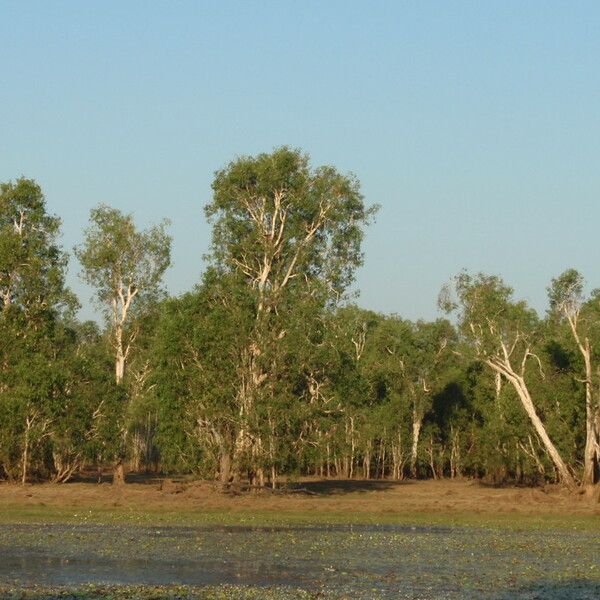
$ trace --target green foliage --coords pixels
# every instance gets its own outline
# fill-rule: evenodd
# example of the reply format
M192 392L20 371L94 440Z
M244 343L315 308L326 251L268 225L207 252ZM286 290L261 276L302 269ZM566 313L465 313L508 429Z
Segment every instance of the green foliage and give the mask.
M333 167L327 166L311 170L308 156L296 150L283 147L270 154L239 158L215 174L212 202L207 205L205 211L207 218L214 224L211 257L215 264L223 269L243 272L247 277L254 278L253 257L266 255L271 261L268 281L273 282L273 293L279 292L284 286L289 272L300 286L305 277L328 284L334 292L341 293L353 279L355 268L362 263L361 243L363 236L363 226L375 212L377 207L365 208L356 178L339 174ZM304 277L296 277L295 273L301 273ZM280 237L279 244L273 244Z
M0 184L0 304L4 317L11 308L25 312L29 323L38 318L43 319L46 312L75 307L76 301L64 285L64 273L68 259L57 244L59 233L60 221L57 217L47 214L43 195L39 186L33 180L21 178L15 182Z
M250 302L245 296L245 287L237 287L237 294L230 294L231 286L210 269L204 276L203 283L192 292L164 304L158 324L152 352L152 380L159 413L158 442L160 446L162 464L169 469L180 469L214 475L220 446L231 449L237 415L235 402L237 381L236 369L239 355L246 342L248 326L252 323Z
M67 257L57 244L60 221L47 213L40 188L33 181L22 179L13 184L3 184L0 189L1 251L0 262L2 305L0 316L0 464L7 477L26 479L31 475L66 479L86 460L95 456L94 444L101 444L102 404L106 405L105 415L110 415L110 392L96 371L102 364L97 355L88 355L90 328L74 326L70 309L76 305L73 296L63 283Z
M95 288L98 301L107 314L108 323L113 321L113 299L125 290L140 291L140 299L135 305L138 311L155 300L160 290L161 279L170 262L171 239L166 232L167 220L145 231L137 231L132 217L106 205L101 205L91 211L90 220L92 225L85 231L83 243L75 249L75 253L83 268L81 276L90 285Z
M133 469L156 469L223 479L247 477L256 482L282 474L357 477L482 477L494 482L538 483L556 479L556 464L526 404L529 394L537 416L569 469L576 474L583 470L586 432L597 436L597 381L586 388L585 370L600 361L600 290L584 295L584 278L572 268L553 279L548 290L549 310L543 319L523 301L514 301L512 288L495 275L462 273L440 293L439 305L458 319L414 322L349 305L348 289L361 262L363 234L377 207L366 208L357 179L328 166L313 168L306 154L283 146L268 154L238 158L215 174L212 199L204 211L213 226L212 244L201 283L179 298L166 298L160 283L171 258L166 222L139 232L131 216L104 205L96 208L76 254L106 316L106 328L74 319L75 298L63 283L68 258L58 244L60 219L48 214L39 185L28 179L0 185L0 473L9 479L65 481L84 468L100 468L126 458Z

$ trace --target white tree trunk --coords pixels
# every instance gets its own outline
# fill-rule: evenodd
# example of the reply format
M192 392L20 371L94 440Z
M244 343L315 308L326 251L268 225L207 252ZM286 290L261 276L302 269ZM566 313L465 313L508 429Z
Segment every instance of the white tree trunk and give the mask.
M545 449L547 453L554 465L562 483L571 489L575 487L575 482L572 475L549 436L543 423L538 415L526 384L522 375L515 373L507 362L498 364L491 360L485 361L494 371L499 372L509 381L517 393L522 405Z
M592 385L593 379L591 352L590 344L588 338L581 339L578 332L579 309L571 311L569 306L565 303L563 310L569 324L573 337L584 360L585 372L586 424L586 439L584 451L584 470L581 485L587 488L591 488L596 482L599 456L597 452L600 432L597 425L596 412L593 403L594 402Z
M415 479L417 475L417 469L418 447L422 422L422 417L419 415L415 405L413 411L412 434L412 441L410 465L411 475Z
M125 366L125 358L121 347L117 351L115 361L115 378L117 385L121 384L123 380L124 376Z

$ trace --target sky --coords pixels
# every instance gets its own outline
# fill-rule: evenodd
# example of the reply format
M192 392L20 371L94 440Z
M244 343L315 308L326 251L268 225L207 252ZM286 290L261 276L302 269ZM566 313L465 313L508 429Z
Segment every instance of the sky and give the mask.
M211 235L202 208L210 201L212 174L239 155L253 155L285 144L309 152L313 165L330 164L359 178L366 203L382 205L375 223L369 227L364 243L365 261L356 278L360 306L413 319L439 317L436 301L441 285L463 269L498 274L540 312L546 309L546 285L566 268L579 268L592 288L600 285L600 2L430 1L275 0L46 2L0 0L0 182L23 176L34 178L44 189L48 210L62 218L62 245L69 250L81 241L91 208L102 202L133 214L140 228L170 218L174 260L165 280L171 295L188 291L199 281ZM77 278L80 268L72 258L67 282L82 298L82 319L98 314L90 302L91 292Z

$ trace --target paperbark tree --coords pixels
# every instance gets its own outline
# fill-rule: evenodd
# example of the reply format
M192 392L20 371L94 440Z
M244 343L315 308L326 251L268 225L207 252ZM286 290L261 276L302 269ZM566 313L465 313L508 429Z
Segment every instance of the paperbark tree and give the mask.
M412 329L411 341L404 354L401 358L407 387L412 401L412 440L410 464L411 476L417 478L417 462L419 441L424 419L431 407L432 397L435 392L439 391L441 378L449 363L448 359L451 355L448 347L454 340L455 332L449 322L444 320L438 320L430 323L421 321L416 323Z
M338 299L352 280L354 271L362 262L361 245L363 229L374 209L365 208L356 178L341 175L332 167L310 168L308 157L300 152L283 147L271 153L237 159L215 175L213 200L206 208L206 214L214 225L210 258L217 271L235 274L241 283L251 289L254 300L254 322L248 343L240 357L237 402L239 408L233 465L238 472L244 464L252 477L260 481L266 445L261 438L264 421L258 406L275 395L275 373L279 371L281 341L286 336L288 320L294 318L296 304L307 297L318 298L323 304Z
M553 280L548 290L551 310L564 319L567 323L573 339L582 358L584 367L584 378L579 381L585 385L586 433L584 453L584 468L581 482L583 486L588 487L597 483L599 474L600 452L600 443L598 427L600 423L600 404L594 393L594 373L593 369L594 351L591 340L594 328L598 328L600 320L600 298L596 297L591 298L588 302L584 302L583 291L583 277L574 269L568 269L557 278Z
M118 385L123 383L128 360L138 334L136 315L148 303L156 300L161 291L161 280L170 263L171 238L166 232L166 221L141 232L136 228L131 215L125 215L118 210L105 205L101 205L91 211L91 226L85 232L83 244L74 250L83 268L81 276L84 281L95 288L97 301L103 309L109 327L114 355L115 380ZM123 444L115 472L115 484L124 481L124 446L127 429L124 423L122 427Z
M61 219L46 212L45 200L40 187L33 180L22 178L13 183L4 183L0 185L0 308L5 315L12 307L26 315L29 320L33 319L36 313L49 312L59 313L65 309L76 305L75 296L63 285L68 256L57 246Z
M0 184L0 431L0 465L9 477L15 477L17 470L22 483L27 480L29 467L36 450L49 435L49 427L56 415L53 411L53 403L59 377L58 350L55 346L57 322L77 302L64 283L67 257L58 244L60 220L46 211L45 199L40 188L33 180L22 178L14 182Z
M192 292L164 303L152 350L153 378L160 401L159 435L162 458L168 468L184 468L211 478L216 470L223 485L229 482L231 461L235 439L238 408L235 399L238 383L239 356L246 345L247 331L252 325L252 313L249 306L244 310L243 300L234 298L228 282L209 269L204 275L202 283Z
M470 341L475 351L476 357L494 372L510 383L515 391L546 452L553 464L561 482L570 488L576 487L573 475L550 437L533 401L526 379L526 369L532 359L541 370L540 360L534 352L534 343L538 321L534 311L528 308L525 303L511 301L512 289L504 284L500 278L481 274L474 276L462 272L454 281L459 304L452 302L449 287L444 288L440 297L440 305L448 311L460 308L459 322L462 332Z

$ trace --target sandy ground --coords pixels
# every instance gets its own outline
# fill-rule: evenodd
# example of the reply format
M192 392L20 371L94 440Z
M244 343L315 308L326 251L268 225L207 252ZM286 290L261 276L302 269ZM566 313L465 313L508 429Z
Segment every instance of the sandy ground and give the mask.
M209 482L191 482L153 478L140 479L121 487L115 487L108 483L77 482L63 484L39 484L21 485L4 483L0 484L0 509L17 506L36 506L106 508L120 507L139 510L187 511L192 510L238 510L283 512L402 513L449 513L553 515L600 515L600 504L597 500L553 486L542 488L493 487L474 481L408 481L404 482L344 480L315 481L309 480L295 483L295 492L274 494L267 491L253 491L236 494L224 494L216 484Z

